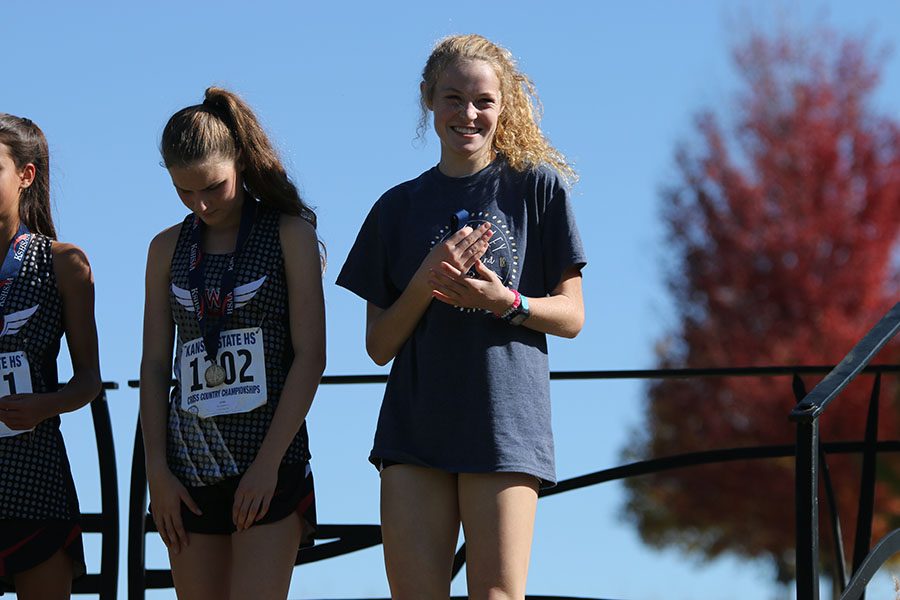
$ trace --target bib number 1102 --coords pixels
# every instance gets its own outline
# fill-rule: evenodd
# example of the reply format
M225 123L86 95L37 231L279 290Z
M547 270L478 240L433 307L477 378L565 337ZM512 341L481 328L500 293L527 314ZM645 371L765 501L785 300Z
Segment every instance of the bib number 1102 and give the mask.
M257 327L224 331L220 333L219 351L215 362L206 358L205 346L200 338L186 342L181 349L179 376L181 384L181 410L206 418L222 415L248 412L267 403L265 355L262 329ZM208 372L214 365L221 370L211 384L207 379Z
M252 366L253 356L249 350L239 349L234 353L228 350L219 352L218 362L225 371L225 384L230 385L236 383L251 383L255 380L248 372ZM201 368L205 372L206 364L212 362L205 357L201 357L197 356L189 362L191 369L191 383L190 392L196 392L203 389Z

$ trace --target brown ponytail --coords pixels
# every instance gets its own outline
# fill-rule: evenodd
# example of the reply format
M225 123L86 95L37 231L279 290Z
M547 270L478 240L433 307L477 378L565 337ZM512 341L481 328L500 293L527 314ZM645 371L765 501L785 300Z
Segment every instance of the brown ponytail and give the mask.
M19 218L31 232L43 235L56 240L56 232L51 215L49 172L49 151L47 141L41 129L31 120L0 112L0 142L8 148L12 159L19 170L31 163L35 168L35 177L31 185L23 190L19 199Z
M247 190L263 204L283 213L301 216L315 227L316 216L313 210L303 202L295 186L288 176L278 155L251 109L237 95L222 88L210 87L206 89L204 103L185 108L174 114L165 126L161 141L161 153L165 167L186 166L217 156L240 161L243 167L243 179Z

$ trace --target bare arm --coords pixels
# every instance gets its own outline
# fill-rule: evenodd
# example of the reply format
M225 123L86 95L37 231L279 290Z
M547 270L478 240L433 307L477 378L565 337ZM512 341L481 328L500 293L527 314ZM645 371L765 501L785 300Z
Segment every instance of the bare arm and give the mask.
M280 232L288 291L290 332L294 353L294 358L287 374L283 391L268 431L256 459L277 467L308 413L325 367L326 359L325 314L319 247L315 231L311 225L300 217L282 217Z
M282 215L280 226L280 236L288 293L290 331L294 357L287 374L279 402L266 435L254 461L242 478L234 497L233 518L239 531L248 528L267 513L277 480L277 472L284 455L310 410L326 362L325 314L319 246L314 228L302 218Z
M62 315L74 376L57 392L16 394L0 399L0 417L10 428L23 430L33 428L39 423L62 413L74 411L95 399L101 390L97 334L94 313L94 289L91 269L87 257L81 249L71 244L53 242L52 248L54 272L62 301ZM56 381L47 383L55 386Z
M58 398L59 412L69 412L87 404L97 396L101 389L98 348L98 339L94 311L94 284L90 265L84 252L75 245L53 242L54 269L63 303L62 309L67 343L73 367L73 376L65 386L54 395Z
M162 469L168 470L166 459L166 428L175 328L169 304L169 292L170 266L179 230L177 226L160 233L151 243L147 259L142 356L140 370L140 412L148 476Z
M432 300L432 287L429 281L430 272L442 262L452 265L464 274L476 263L480 264L480 259L487 249L492 232L487 223L474 230L465 226L441 244L436 245L426 257L399 298L385 310L369 302L367 306L366 347L369 355L378 365L384 365L394 358L413 331Z
M582 277L580 269L576 267L570 267L563 272L560 281L548 297L528 298L530 315L521 325L525 327L548 334L569 338L575 338L582 328L584 323L584 306L582 290Z
M170 266L180 229L176 226L162 232L151 242L147 261L142 354L140 373L140 414L145 451L147 476L153 508L153 517L164 543L176 554L189 543L189 537L182 524L181 503L198 515L200 510L179 480L169 470L166 458L166 439L171 368L175 331L175 326L169 304Z

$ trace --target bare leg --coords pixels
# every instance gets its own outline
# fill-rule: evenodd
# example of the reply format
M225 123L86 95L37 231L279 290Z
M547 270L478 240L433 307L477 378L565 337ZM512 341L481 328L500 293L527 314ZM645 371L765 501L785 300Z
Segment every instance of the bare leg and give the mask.
M15 575L14 580L17 596L20 600L66 600L70 599L73 573L72 559L61 549L48 559L40 564L28 570Z
M231 535L232 544L231 599L242 600L252 598L256 600L284 600L288 594L293 569L303 529L301 518L295 512L287 517L274 523L253 526L249 529Z
M401 464L385 468L381 476L381 515L386 569L393 600L446 600L449 596L453 558L459 530L459 512L457 496L457 476L439 470Z
M471 600L519 600L524 599L537 501L538 482L535 477L519 473L459 474L459 506L466 540L468 593Z
M231 565L231 536L190 533L190 543L177 554L169 552L170 562L178 600L221 600L228 597Z

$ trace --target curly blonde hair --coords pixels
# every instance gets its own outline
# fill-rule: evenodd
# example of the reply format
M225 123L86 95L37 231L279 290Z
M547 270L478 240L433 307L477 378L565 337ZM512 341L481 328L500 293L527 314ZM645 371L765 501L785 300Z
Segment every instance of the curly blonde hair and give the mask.
M568 183L574 183L578 176L564 155L550 144L538 125L543 110L535 87L530 78L519 70L512 54L504 48L477 34L448 36L437 43L427 61L422 73L423 84L420 99L421 114L418 129L420 137L425 131L429 104L432 100L438 80L446 68L458 61L473 60L485 61L493 68L500 82L502 112L499 116L496 132L492 141L492 147L497 153L502 154L515 170L522 171L544 164L554 168Z

